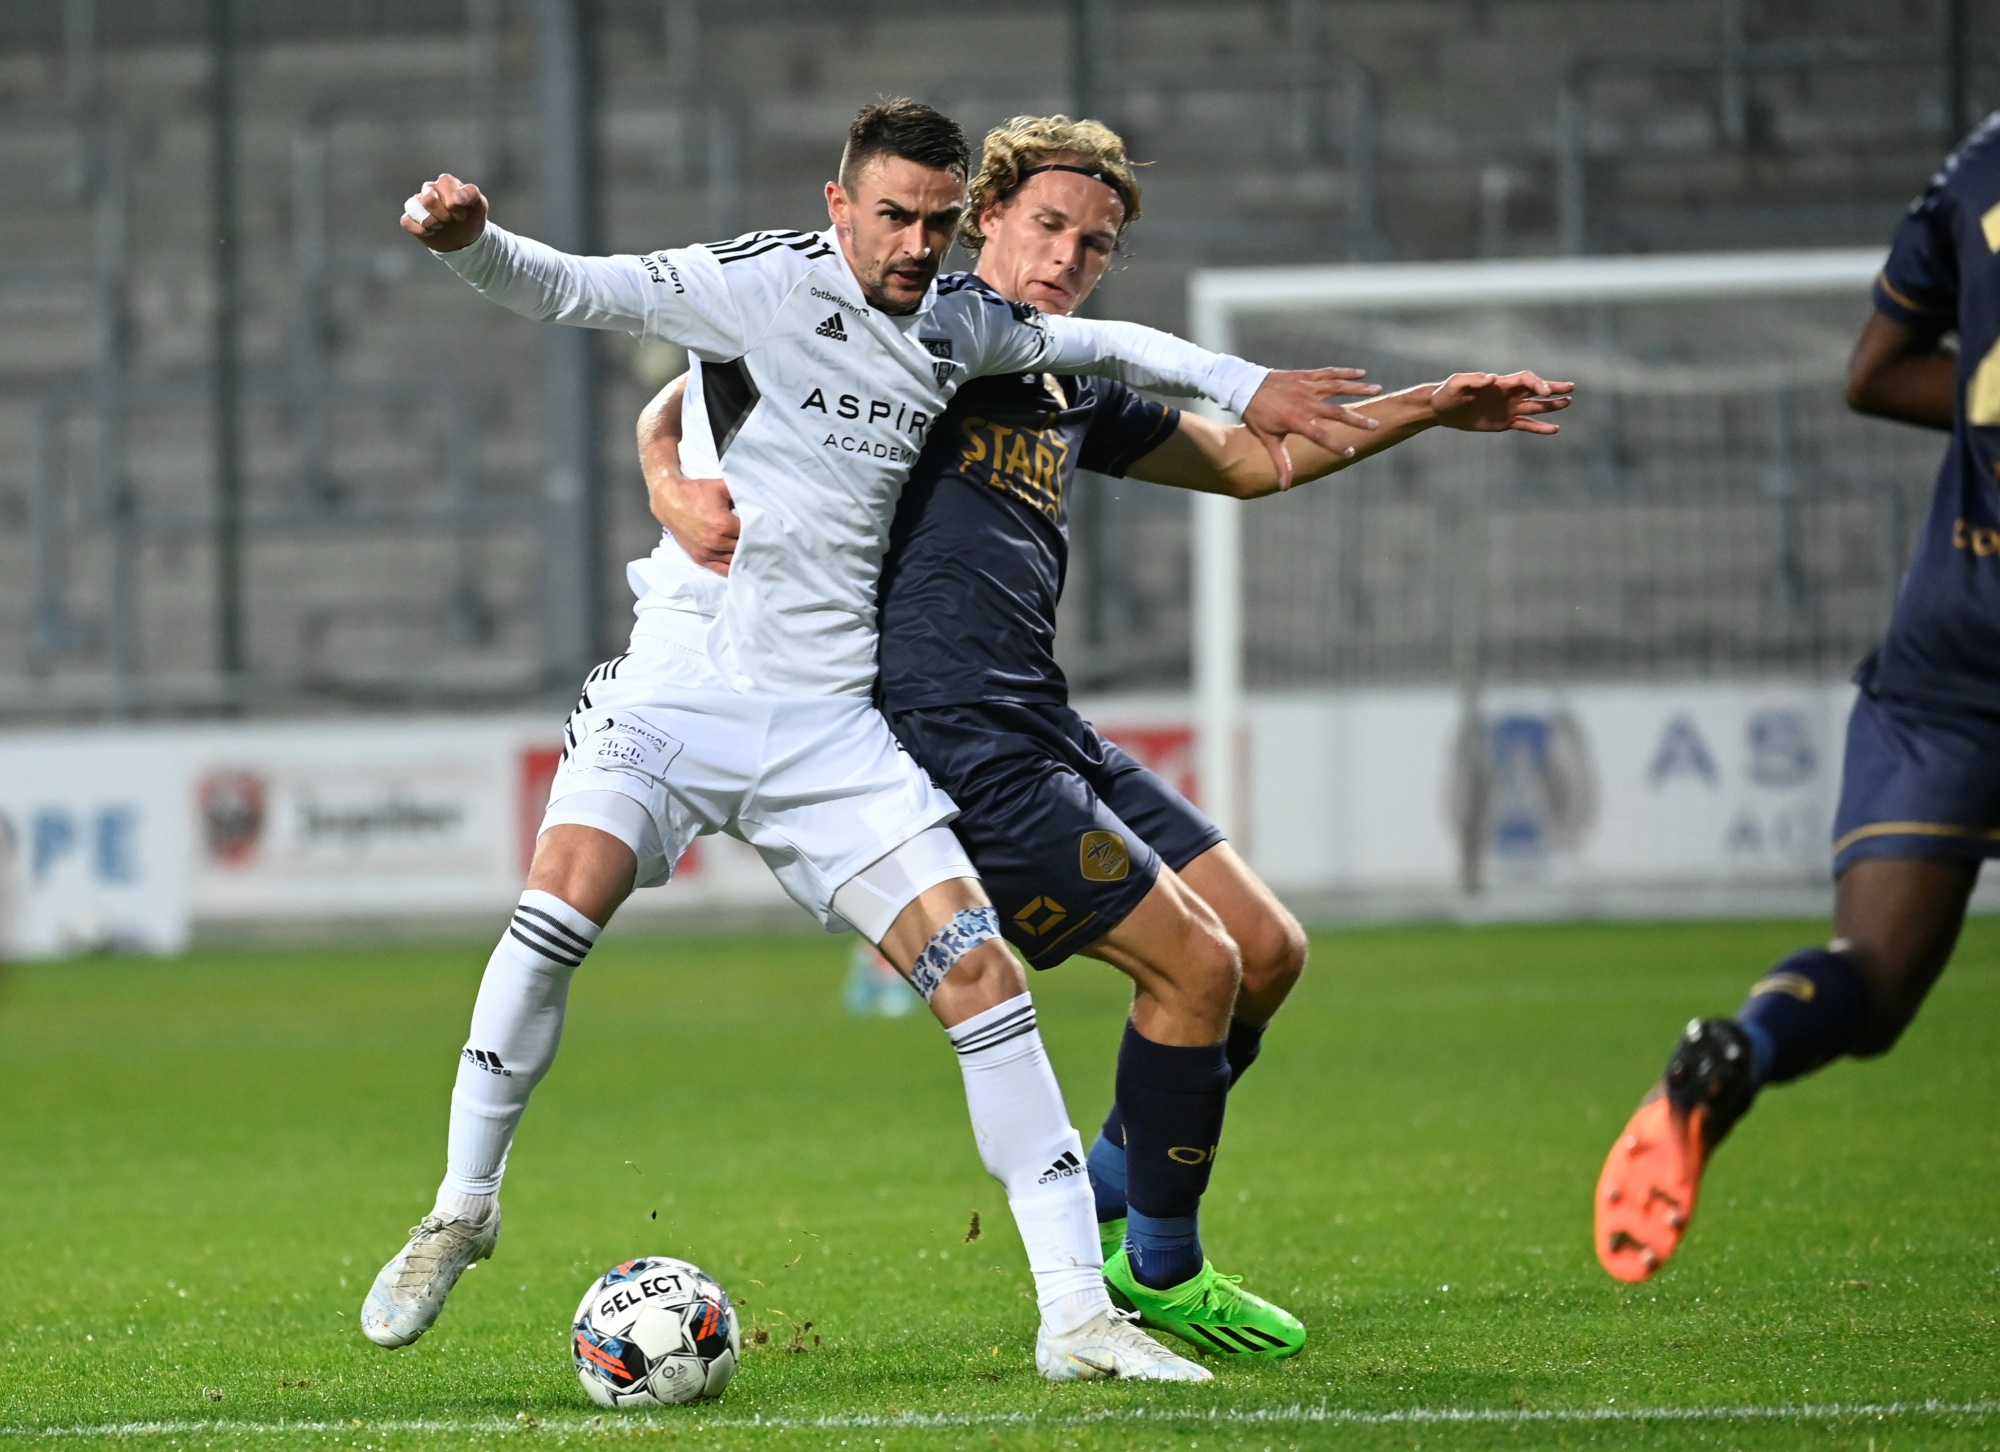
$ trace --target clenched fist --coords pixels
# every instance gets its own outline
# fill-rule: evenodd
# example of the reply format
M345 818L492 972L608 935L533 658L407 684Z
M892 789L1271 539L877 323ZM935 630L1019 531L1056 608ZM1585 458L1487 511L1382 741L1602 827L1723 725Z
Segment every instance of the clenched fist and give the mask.
M427 182L408 201L400 223L403 229L437 252L457 251L474 244L483 232L489 210L487 201L477 187L447 174L441 174L435 181ZM419 212L426 220L418 220Z

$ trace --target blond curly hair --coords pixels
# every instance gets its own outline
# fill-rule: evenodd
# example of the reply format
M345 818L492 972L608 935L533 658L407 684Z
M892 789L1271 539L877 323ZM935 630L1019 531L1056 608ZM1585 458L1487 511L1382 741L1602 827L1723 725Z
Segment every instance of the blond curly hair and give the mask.
M968 251L977 255L987 241L979 226L980 215L991 205L1011 198L1034 168L1055 163L1089 168L1117 193L1125 208L1118 235L1140 215L1140 190L1122 138L1097 120L1074 120L1059 114L1050 116L1017 116L994 128L985 136L980 170L969 184L967 205L959 223L958 242Z

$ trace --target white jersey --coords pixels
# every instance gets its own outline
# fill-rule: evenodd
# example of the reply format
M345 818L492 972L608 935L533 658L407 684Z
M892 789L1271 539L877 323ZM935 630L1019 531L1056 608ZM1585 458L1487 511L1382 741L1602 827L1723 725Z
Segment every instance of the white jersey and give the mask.
M1136 325L1047 316L955 278L933 286L913 312L893 316L869 304L832 233L771 232L640 256L576 258L489 225L478 242L442 259L480 292L529 318L623 331L680 344L696 359L685 404L684 465L691 476L721 475L730 486L742 527L728 578L698 568L668 535L650 557L627 567L641 612L676 609L708 617L709 654L734 689L784 695L869 694L876 675L876 590L896 504L928 430L967 377L1018 372L1097 373L1170 393L1202 395L1241 413L1267 371Z

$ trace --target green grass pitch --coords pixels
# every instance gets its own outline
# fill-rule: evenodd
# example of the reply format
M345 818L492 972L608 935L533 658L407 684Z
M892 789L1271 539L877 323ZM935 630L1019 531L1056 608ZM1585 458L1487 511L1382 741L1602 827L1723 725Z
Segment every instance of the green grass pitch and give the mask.
M1719 1158L1686 1249L1654 1285L1625 1289L1601 1275L1589 1250L1589 1197L1603 1152L1689 1015L1730 1009L1758 970L1824 927L1782 923L1392 929L1319 934L1307 978L1236 1097L1204 1224L1211 1255L1302 1315L1315 1340L1291 1363L1223 1367L1207 1387L1046 1386L1032 1372L1029 1285L1001 1195L976 1161L952 1057L929 1019L854 1020L838 1007L846 939L609 939L578 976L566 1045L516 1144L499 1256L468 1274L434 1333L391 1354L365 1344L354 1321L368 1279L426 1207L441 1166L447 1094L485 944L207 949L170 963L104 959L13 969L0 984L0 1447L435 1447L660 1442L696 1448L1097 1447L1988 1446L2000 1441L2000 920L1975 921L1926 1012L1895 1054L1770 1094ZM619 1258L679 1254L717 1273L764 1339L719 1404L598 1416L574 1383L564 1332L583 1287ZM1081 959L1036 980L1045 1033L1085 1139L1107 1102L1124 994L1110 969Z

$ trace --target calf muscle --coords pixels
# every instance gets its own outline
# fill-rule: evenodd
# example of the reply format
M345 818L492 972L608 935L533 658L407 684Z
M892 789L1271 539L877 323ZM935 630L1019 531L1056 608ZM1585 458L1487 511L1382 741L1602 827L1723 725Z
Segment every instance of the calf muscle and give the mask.
M1215 1044L1226 1034L1243 968L1237 947L1217 915L1179 876L1163 866L1154 886L1131 913L1087 950L1088 955L1109 963L1133 979L1136 991L1131 1019L1141 1034L1156 1044L1193 1047Z
M1885 1053L1907 1028L1952 954L1978 872L1978 862L1909 858L1866 858L1852 864L1837 883L1834 922L1836 945L1866 981L1875 1010L1854 1052L1863 1057Z

